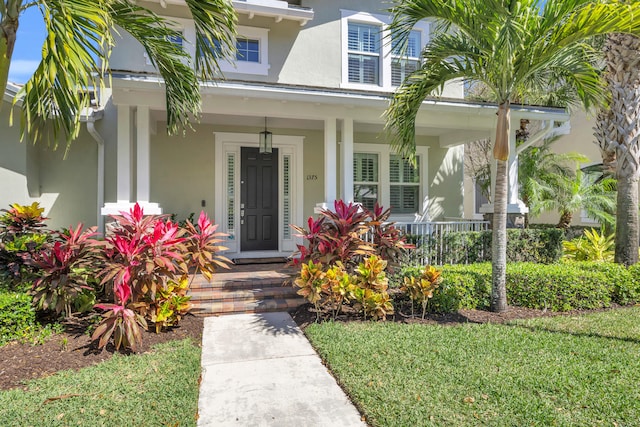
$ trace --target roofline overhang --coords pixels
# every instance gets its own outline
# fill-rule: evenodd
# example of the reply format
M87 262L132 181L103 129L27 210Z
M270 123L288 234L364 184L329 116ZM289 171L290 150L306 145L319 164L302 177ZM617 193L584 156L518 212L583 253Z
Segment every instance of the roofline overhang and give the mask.
M14 100L21 88L19 85L9 82L8 81L5 91L3 95L3 99L4 101L9 103L13 103ZM16 103L17 105L21 105L21 100L19 99Z
M314 18L314 12L312 8L297 7L293 7L285 1L279 0L234 0L232 2L235 10L239 13L248 15L251 20L255 16L273 17L277 23L286 20L298 21L301 27ZM158 3L164 8L169 4L181 6L186 6L185 0L146 0Z
M203 96L212 95L219 95L242 98L270 99L281 101L298 101L323 104L371 107L386 109L392 93L384 92L359 91L302 86L293 86L234 81L222 81L214 83L205 83L201 85L201 92ZM420 110L427 111L435 110L455 112L490 117L496 114L498 110L497 104L486 102L479 102L448 98L427 98L423 102ZM558 122L567 122L570 118L569 112L565 108L511 104L511 114L514 119L526 118L536 120L550 120ZM156 76L121 74L113 73L113 89L129 91L164 91L162 79Z

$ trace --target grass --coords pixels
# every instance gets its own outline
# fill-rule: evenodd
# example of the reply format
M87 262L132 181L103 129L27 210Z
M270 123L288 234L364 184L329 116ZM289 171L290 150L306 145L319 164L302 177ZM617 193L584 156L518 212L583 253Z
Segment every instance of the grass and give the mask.
M58 426L79 425L103 426L124 425L147 426L196 426L198 391L198 380L200 373L200 348L187 339L157 345L151 353L131 356L116 355L101 364L76 371L64 371L49 377L28 382L28 390L0 391L0 419L3 426Z
M454 426L613 426L640 426L640 307L581 316L545 318L518 321L508 325L470 324L447 326L388 323L328 323L311 325L306 332L315 347L372 426Z

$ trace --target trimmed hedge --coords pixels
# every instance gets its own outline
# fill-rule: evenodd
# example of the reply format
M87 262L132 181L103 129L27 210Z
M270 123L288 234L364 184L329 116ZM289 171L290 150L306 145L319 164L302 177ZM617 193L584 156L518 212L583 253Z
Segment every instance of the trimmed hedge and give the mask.
M423 264L439 265L452 264L470 264L491 261L492 230L478 232L452 232L441 235L435 235L423 237L417 236L409 236L408 241L419 247L410 256L413 260ZM547 229L507 229L507 262L529 262L547 264L555 263L562 257L563 251L562 242L564 238L563 230L555 228Z
M508 303L515 306L556 311L566 311L576 309L590 309L610 306L613 303L626 305L640 302L640 265L628 268L614 263L573 262L548 265L529 263L511 263L507 265L507 289ZM486 263L467 265L447 265L442 267L442 281L429 304L429 311L442 313L451 312L461 309L488 309L490 304L491 286L491 265ZM404 274L411 274L408 268Z
M31 303L32 299L29 295L22 293L6 293L0 292L0 345L13 340L19 339L25 336L28 336L30 331L33 331L36 326L36 314Z

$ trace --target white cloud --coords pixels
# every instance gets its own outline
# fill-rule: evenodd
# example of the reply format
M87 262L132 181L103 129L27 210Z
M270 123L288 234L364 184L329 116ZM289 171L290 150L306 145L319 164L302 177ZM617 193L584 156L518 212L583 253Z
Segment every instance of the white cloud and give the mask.
M9 81L17 83L25 83L31 76L37 68L41 60L13 59L10 64L9 77Z

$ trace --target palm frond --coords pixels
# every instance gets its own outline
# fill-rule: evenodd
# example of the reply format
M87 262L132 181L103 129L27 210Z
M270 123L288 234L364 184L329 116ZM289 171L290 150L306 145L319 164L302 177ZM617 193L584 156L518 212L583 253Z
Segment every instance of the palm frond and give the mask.
M226 0L212 0L208 1L190 0L185 0L191 12L194 21L196 32L196 65L200 78L206 81L221 77L218 60L230 59L234 58L236 48L235 39L237 20L237 15L230 1Z
M81 0L48 0L38 4L43 16L47 36L42 47L42 60L31 78L22 88L15 100L22 99L21 136L30 135L34 141L42 139L57 148L59 137L66 140L68 149L72 140L77 137L80 127L80 112L89 106L89 98L82 92L91 89L97 89L105 74L105 65L98 60L108 54L112 41L110 30L110 17L104 0L89 2Z
M180 36L179 32L170 27L169 22L149 10L131 3L127 0L115 0L112 5L112 16L114 23L128 33L142 44L151 62L158 70L164 81L166 89L167 123L168 132L172 134L191 125L189 114L199 114L201 100L199 86L189 55L182 48L171 41L172 37Z

